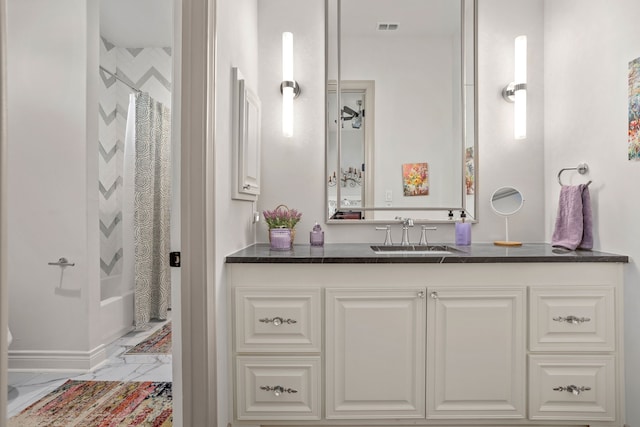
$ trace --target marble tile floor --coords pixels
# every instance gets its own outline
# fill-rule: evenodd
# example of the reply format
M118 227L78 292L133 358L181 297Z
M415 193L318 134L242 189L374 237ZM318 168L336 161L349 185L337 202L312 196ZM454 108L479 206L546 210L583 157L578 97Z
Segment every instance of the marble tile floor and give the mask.
M124 353L162 327L167 322L153 322L152 327L148 330L140 332L131 332L110 344L107 348L107 360L92 371L87 373L61 372L36 372L30 371L20 372L10 371L8 375L9 384L8 399L8 416L12 417L18 414L24 409L61 385L69 379L80 380L119 381L157 381L172 382L172 355L124 355Z

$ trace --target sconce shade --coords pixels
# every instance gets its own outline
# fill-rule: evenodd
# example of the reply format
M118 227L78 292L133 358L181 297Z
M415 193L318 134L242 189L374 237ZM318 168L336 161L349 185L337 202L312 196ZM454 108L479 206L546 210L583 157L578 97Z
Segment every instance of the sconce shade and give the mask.
M527 115L527 37L523 35L515 38L514 65L514 81L506 86L503 90L503 97L509 102L514 102L514 139L525 139L527 132L527 125L526 121Z
M299 93L299 87L295 81L293 75L293 36L291 32L284 32L282 35L282 74L283 80L280 87L283 96L282 115L282 128L284 137L293 137L293 100Z
M514 118L514 135L515 139L525 139L527 134L527 92L526 88L527 78L527 37L523 35L515 38L515 71L514 76L516 87L515 93Z
M282 125L283 135L286 137L292 137L293 135L293 88L289 87L285 87L283 90L282 118Z
M514 56L515 60L515 69L514 78L516 84L521 83L527 83L527 38L524 34L515 38L515 52Z

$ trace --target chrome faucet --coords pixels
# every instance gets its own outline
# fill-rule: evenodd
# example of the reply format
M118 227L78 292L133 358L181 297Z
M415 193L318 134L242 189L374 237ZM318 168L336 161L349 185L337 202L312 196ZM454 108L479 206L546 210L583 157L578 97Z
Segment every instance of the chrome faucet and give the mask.
M403 246L408 246L410 245L408 233L408 228L414 226L414 222L413 219L409 218L396 217L395 219L401 221L402 223L402 239L400 245Z
M437 230L437 228L435 227L430 227L422 224L421 229L421 236L419 244L421 246L428 246L427 234L426 231L429 230Z
M378 230L382 230L386 231L385 239L384 244L386 246L390 246L392 245L391 232L391 225L387 225L383 227L377 227L374 229Z

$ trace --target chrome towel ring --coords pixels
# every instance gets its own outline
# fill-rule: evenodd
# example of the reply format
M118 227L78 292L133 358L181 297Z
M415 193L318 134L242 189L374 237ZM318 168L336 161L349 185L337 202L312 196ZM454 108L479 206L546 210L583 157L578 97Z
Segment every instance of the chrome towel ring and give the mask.
M562 186L563 184L561 180L561 175L564 171L571 170L577 170L579 174L583 175L584 174L588 172L589 168L587 164L585 163L581 163L576 167L566 168L562 168L558 173L557 178L560 185ZM589 185L592 181L587 181L589 182L585 185Z

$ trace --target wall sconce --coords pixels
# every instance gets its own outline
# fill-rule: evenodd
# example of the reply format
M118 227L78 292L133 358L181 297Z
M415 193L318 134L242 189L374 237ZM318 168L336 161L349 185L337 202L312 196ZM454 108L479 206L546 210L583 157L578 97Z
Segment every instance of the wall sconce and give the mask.
M293 77L293 36L291 32L284 32L282 36L282 66L283 80L280 86L280 89L283 96L282 119L282 126L284 137L293 137L293 99L297 98L300 93L300 87Z
M527 37L523 35L515 38L515 63L514 82L512 82L504 88L502 94L506 101L514 103L514 139L526 139L526 126L527 76Z

